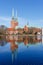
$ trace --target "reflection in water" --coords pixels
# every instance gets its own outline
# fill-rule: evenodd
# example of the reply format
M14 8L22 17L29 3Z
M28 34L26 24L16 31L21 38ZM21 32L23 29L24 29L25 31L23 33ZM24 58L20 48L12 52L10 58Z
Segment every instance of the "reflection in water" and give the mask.
M0 46L5 46L3 45L7 44L7 41L5 36L0 36Z
M14 56L16 59L16 54L18 46L13 39L11 42L10 40L10 46L12 54L12 63L13 61Z
M34 37L30 36L15 36L11 35L13 36L9 35L10 36L4 36L0 38L0 46L4 46L6 43L10 42L10 47L12 55L12 63L15 56L15 60L17 55L18 50L18 46L21 42L25 43L23 44L27 46L28 49L29 44L37 44L39 42L43 42L43 38L42 38L39 36L32 36Z
M43 43L43 35L42 37L42 45Z

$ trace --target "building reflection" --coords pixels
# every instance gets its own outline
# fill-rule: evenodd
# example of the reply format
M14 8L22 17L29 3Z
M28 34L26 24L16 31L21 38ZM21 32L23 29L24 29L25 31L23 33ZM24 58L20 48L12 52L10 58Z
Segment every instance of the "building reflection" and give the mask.
M14 56L16 60L17 51L18 45L14 42L16 41L12 41L11 43L10 41L10 47L12 54L12 63L14 58Z
M36 44L43 41L43 37L37 36L19 36L15 35L17 36L9 35L9 38L8 36L6 37L2 36L4 37L0 37L0 46L3 42L3 46L5 42L5 44L9 42L10 44L11 49L13 50L17 48L18 48L18 43L19 45L22 41L24 44L24 45L31 44Z
M0 46L3 46L7 44L6 36L0 36Z
M40 38L37 36L32 36L34 37L30 36L19 36L15 35L17 36L11 35L8 36L10 37L6 36L4 39L4 37L0 39L0 46L2 43L3 46L7 43L9 42L10 44L10 48L12 56L12 63L14 58L15 59L17 55L18 49L19 44L22 42L23 42L25 46L29 47L29 44L36 44L42 42L42 38L40 36Z
M16 40L17 38L13 36L10 36L8 40L6 41L10 42L10 48L12 56L12 63L14 59L16 59L18 47L18 44L15 43L17 43Z
M42 37L42 45L43 43L43 35Z
M29 44L36 44L42 42L42 37L40 36L20 36L22 35L18 36L17 35L15 36L8 36L10 37L5 39L12 44L11 46L16 47L15 42L18 42L18 44L22 42L25 43L23 44L27 46ZM15 45L13 45L13 44L14 44Z

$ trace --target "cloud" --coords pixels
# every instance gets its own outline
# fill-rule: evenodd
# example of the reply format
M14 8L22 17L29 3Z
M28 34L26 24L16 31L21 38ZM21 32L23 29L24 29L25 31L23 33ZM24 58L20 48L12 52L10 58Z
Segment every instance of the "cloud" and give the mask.
M0 20L7 21L11 20L11 17L4 17L0 16ZM25 21L27 21L25 18L19 17L18 16L18 20Z
M10 22L11 18L10 17L6 17L0 16L0 25L6 25L4 26L9 27L10 26Z
M4 17L0 16L0 20L7 21L9 21L11 18Z
M29 22L27 21L31 22L35 22L38 21L39 22L43 22L43 19L35 20L28 20L24 18L20 17L18 17L19 22L20 21L22 21ZM0 16L0 20L6 21L10 21L11 19L11 17L4 17Z
M8 26L9 28L10 25L11 17L4 17L0 16L0 25L3 25L1 24ZM25 18L19 17L18 18L19 27L22 27L27 24L27 20Z
M43 27L43 26L42 22L43 24L43 19L35 20L28 20L24 18L20 17L18 17L18 21L19 25L17 26L21 27L25 27L23 26L27 25L27 21L29 24L29 26L32 26L35 27L33 26L38 27L36 26L40 27ZM7 26L10 27L10 25L11 17L4 17L0 16L0 25L2 25L2 24Z

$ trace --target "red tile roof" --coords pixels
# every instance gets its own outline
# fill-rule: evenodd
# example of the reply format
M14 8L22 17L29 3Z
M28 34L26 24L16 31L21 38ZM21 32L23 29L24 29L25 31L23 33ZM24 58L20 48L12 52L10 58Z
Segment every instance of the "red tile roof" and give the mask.
M14 31L14 29L12 28L7 28L8 31Z

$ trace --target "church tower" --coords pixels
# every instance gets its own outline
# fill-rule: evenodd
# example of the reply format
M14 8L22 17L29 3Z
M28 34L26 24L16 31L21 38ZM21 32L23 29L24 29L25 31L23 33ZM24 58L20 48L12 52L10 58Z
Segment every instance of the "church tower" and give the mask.
M27 34L29 30L28 23L27 21L27 25L24 26L24 30Z
M14 18L14 7L12 10L12 17L11 24L11 28L15 29L16 27L17 25L18 27L17 15L17 11L16 14L16 18Z

